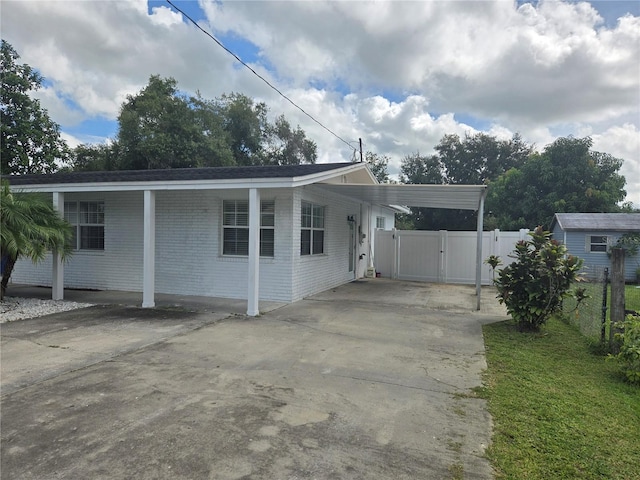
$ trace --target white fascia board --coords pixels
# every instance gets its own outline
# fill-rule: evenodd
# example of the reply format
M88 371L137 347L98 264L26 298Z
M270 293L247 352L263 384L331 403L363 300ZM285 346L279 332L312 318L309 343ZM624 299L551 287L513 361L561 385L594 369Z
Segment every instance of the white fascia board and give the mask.
M294 182L288 179L247 179L237 180L193 180L158 182L98 182L24 185L12 186L12 190L18 191L49 192L101 192L158 190L204 190L258 188L289 188L294 186Z

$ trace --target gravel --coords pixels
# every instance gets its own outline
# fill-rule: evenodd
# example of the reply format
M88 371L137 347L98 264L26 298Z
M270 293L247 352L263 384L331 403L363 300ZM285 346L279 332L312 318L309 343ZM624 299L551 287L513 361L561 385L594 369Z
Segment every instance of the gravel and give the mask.
M0 304L0 323L33 318L50 314L92 306L92 304L73 302L61 300L46 300L29 298L13 297L5 297Z

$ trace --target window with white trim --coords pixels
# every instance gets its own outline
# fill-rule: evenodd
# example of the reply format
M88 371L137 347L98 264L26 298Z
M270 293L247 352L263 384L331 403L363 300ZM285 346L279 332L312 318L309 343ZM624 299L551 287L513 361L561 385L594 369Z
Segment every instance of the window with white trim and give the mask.
M325 207L307 202L303 201L301 211L301 247L300 251L301 255L318 255L324 253L324 241L325 233L324 229Z
M64 217L74 228L72 243L75 250L104 250L104 202L100 201L95 201L87 202L80 201L76 202L65 202L64 209Z
M593 235L588 235L587 238L588 252L601 252L606 253L608 248L608 237L600 235L595 236Z
M376 219L376 229L385 229L386 219L385 217L381 216L377 216Z
M249 204L247 200L223 200L223 255L242 256L248 256L249 236ZM272 199L271 201L262 201L260 209L260 256L269 257L274 257L275 235L275 203Z

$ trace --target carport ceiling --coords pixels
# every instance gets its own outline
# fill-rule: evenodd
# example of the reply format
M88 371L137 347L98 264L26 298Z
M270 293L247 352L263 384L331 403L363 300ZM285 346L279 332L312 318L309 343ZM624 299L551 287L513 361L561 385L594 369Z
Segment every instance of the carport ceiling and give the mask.
M442 208L449 209L478 210L481 198L486 188L484 185L427 185L385 184L371 185L349 184L319 184L323 188L336 193L368 202L373 204L388 205L400 205L414 207Z

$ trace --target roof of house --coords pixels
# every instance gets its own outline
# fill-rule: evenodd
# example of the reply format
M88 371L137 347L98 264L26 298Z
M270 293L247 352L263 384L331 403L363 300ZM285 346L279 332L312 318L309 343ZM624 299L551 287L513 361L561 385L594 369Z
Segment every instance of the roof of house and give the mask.
M11 185L37 185L87 183L125 182L189 181L194 180L235 180L255 178L263 179L284 178L292 178L325 172L353 165L349 163L327 163L323 164L284 165L268 166L246 166L166 169L146 170L92 171L84 172L61 172L50 174L9 175L5 177Z
M47 174L8 176L10 185L24 191L57 192L89 192L159 190L185 190L236 188L276 188L315 185L331 192L380 205L405 205L419 207L478 210L486 192L486 185L420 185L378 184L365 163L326 163L315 164L271 166L219 167L153 170L76 172L63 172Z
M640 213L556 213L552 226L552 230L556 222L563 231L618 231L622 232L635 231L640 232Z

